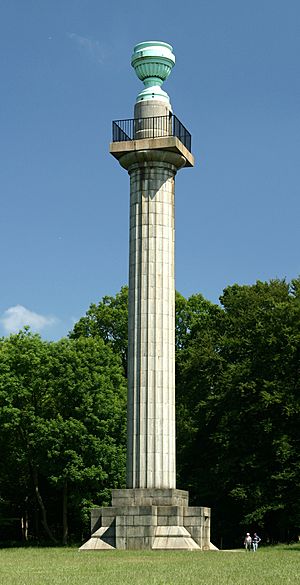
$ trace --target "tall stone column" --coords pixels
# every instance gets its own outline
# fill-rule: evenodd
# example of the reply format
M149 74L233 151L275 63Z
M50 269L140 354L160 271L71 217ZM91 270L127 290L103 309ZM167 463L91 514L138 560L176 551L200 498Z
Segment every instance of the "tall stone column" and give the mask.
M150 151L145 163L143 153L126 155L126 163L130 176L129 318L128 353L128 413L127 488L176 488L175 450L175 293L174 270L174 179L178 168L186 163L181 155L171 152L167 155L160 151Z
M190 135L172 112L169 97L160 87L176 62L171 46L162 42L145 42L135 46L131 64L146 87L138 95L134 110L134 119L113 122L113 140L109 150L130 175L129 293L127 444L127 470L126 489L112 490L112 507L95 509L92 513L92 537L82 548L83 550L112 548L129 549L197 549L210 547L210 508L192 508L188 506L188 492L176 489L175 420L175 339L174 218L175 176L180 168L193 166L194 162L190 149Z

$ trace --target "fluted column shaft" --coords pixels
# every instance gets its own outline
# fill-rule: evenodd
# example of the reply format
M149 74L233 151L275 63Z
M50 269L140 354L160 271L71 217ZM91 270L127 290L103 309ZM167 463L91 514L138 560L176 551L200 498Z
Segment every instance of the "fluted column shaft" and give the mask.
M176 166L167 162L153 161L136 163L129 168L130 178L130 259L129 282L129 334L128 377L128 407L127 488L176 488L175 451L175 296L174 271L174 177L176 173Z

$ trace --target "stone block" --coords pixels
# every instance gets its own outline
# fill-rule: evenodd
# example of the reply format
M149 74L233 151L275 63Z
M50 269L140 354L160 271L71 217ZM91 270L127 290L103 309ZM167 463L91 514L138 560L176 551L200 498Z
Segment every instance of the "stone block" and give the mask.
M152 548L152 537L130 537L128 538L127 539L126 546L127 550L148 550Z
M134 525L139 526L156 526L157 524L157 518L156 514L151 515L149 514L147 515L137 515L133 517L133 521Z
M126 550L127 548L127 539L124 537L117 536L116 539L116 549L122 550Z
M128 526L123 524L121 525L117 523L116 524L116 532L117 538L126 538L126 537L128 533Z
M155 506L150 506L152 505L147 506L143 505L145 506L139 506L138 509L138 514L141 515L152 515L154 512L156 515L157 511L157 507Z
M91 534L93 534L97 529L101 527L101 514L102 508L92 508L91 513Z
M157 515L157 525L162 526L168 526L169 516L167 516Z
M204 508L198 507L192 507L188 506L190 507L185 508L184 513L185 517L192 516L192 517L196 516L200 516L203 517L204 515ZM206 507L205 510L207 510Z
M157 509L157 515L170 516L183 516L183 507L181 506L171 506L165 505L167 506L158 506Z
M116 515L115 512L115 508L111 507L106 507L108 508L102 508L101 513L101 517L104 518L114 517Z
M124 497L124 492L128 494L132 492L132 490L116 489L112 489L112 500L113 502L114 498L120 497Z
M126 528L127 532L126 534L128 538L132 537L139 538L154 536L156 526L149 526L135 525L133 526L129 526Z
M134 525L134 521L135 517L134 515L126 515L124 516L116 516L116 525L119 526L127 526Z
M127 516L134 515L138 513L139 513L139 507L135 505L129 506L131 505L127 505L125 506L114 506L110 508L104 508L103 511L103 515L106 516L114 515L115 516Z
M203 521L203 517L199 516L191 516L187 517L184 517L184 526L203 526L204 522Z
M120 497L113 500L112 504L113 507L121 508L129 506L134 504L134 500L132 498L128 498Z

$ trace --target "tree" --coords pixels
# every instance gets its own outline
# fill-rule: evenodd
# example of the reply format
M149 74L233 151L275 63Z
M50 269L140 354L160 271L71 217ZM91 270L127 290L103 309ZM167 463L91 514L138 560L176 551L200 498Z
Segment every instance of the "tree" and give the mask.
M300 529L299 489L300 485L299 443L300 381L300 278L289 283L282 281L259 282L251 286L232 286L225 289L218 305L211 303L198 294L187 299L176 293L176 389L178 486L189 490L191 504L211 505L213 515L213 538L218 545L222 536L224 545L239 544L239 531L259 529L269 540L288 540ZM77 535L81 532L93 502L110 503L110 488L124 486L125 468L126 353L127 343L127 288L114 297L106 297L97 305L92 305L86 315L75 326L69 338L53 343L45 342L26 330L0 341L0 513L8 528L17 517L24 537L37 531L40 516L47 538L57 539L61 533L63 542L67 542L68 534Z
M230 527L260 526L271 539L285 539L299 526L299 505L296 493L299 488L299 434L297 422L299 418L299 309L299 281L294 281L291 286L283 281L273 281L250 286L235 286L226 288L220 300L224 308L214 314L206 330L196 329L181 357L179 378L180 392L189 406L190 426L193 430L192 439L185 454L186 463L182 477L194 498L196 494L211 505L217 516L215 525L224 537L233 542Z
M228 452L239 461L237 468L239 473L229 494L234 501L243 503L244 522L260 524L270 536L280 539L286 539L289 532L299 527L299 514L300 510L296 493L300 486L299 461L299 433L298 426L300 407L299 393L300 329L299 279L290 285L284 281L276 280L267 283L258 282L250 287L228 287L221 298L226 314L226 334L223 345L223 354L228 364L226 385L228 390L226 400L231 406ZM252 441L246 440L251 435Z
M196 479L191 472L194 467L194 461L198 459L197 454L196 441L199 431L199 424L198 417L204 414L203 406L214 397L218 380L221 359L219 352L219 332L223 314L220 307L206 300L201 294L193 295L187 299L176 292L176 386L177 466L178 484L190 490L192 501L195 496L197 489L193 490L193 483ZM208 422L204 417L202 423L205 427ZM206 493L202 489L203 496L206 497Z
M109 347L105 345L102 339L81 337L74 340L63 339L52 346L51 357L51 383L56 409L56 417L49 421L51 428L47 439L48 455L46 462L50 467L50 481L62 490L63 512L63 535L66 542L68 532L67 513L69 495L73 509L81 510L81 515L86 515L87 507L95 500L102 503L109 503L110 489L124 485L125 472L126 414L126 388L120 360Z
M110 296L106 296L97 304L91 304L85 316L78 321L68 336L72 339L77 339L80 337L99 337L117 353L121 356L122 362L124 367L125 375L127 371L127 357L128 335L128 287L125 285L115 297Z
M39 468L41 460L41 454L37 447L37 439L44 433L45 412L48 416L52 409L52 401L47 382L47 374L49 370L49 363L48 344L41 341L40 336L30 334L27 329L0 342L0 397L1 403L0 416L1 439L3 446L3 461L6 468L2 488L8 499L15 503L15 513L21 512L21 518L27 516L28 504L34 508L33 495L42 515L42 524L47 535L51 540L56 541L48 524L47 513L40 487L40 479ZM11 485L13 477L17 483Z
M120 359L99 339L62 340L56 343L43 342L38 335L24 331L7 339L2 339L0 345L0 442L4 447L2 460L7 470L1 481L1 491L7 502L15 502L15 516L26 508L32 535L37 518L33 495L41 513L43 527L48 538L54 541L61 526L63 531L62 541L66 544L68 536L68 515L80 524L79 514L84 516L93 499L99 499L100 504L108 501L108 488L123 485L125 473L125 408L126 392ZM62 520L59 516L57 503L61 500ZM18 481L12 485L13 477Z

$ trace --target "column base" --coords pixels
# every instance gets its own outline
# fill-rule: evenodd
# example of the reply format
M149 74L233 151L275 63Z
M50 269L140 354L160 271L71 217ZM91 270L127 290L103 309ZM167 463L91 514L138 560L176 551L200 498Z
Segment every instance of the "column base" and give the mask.
M188 491L174 489L124 489L120 490L112 490L112 507L92 508L91 517L91 537L79 550L112 550L117 549L128 550L208 550L214 547L210 542L210 508L204 507L188 507Z

